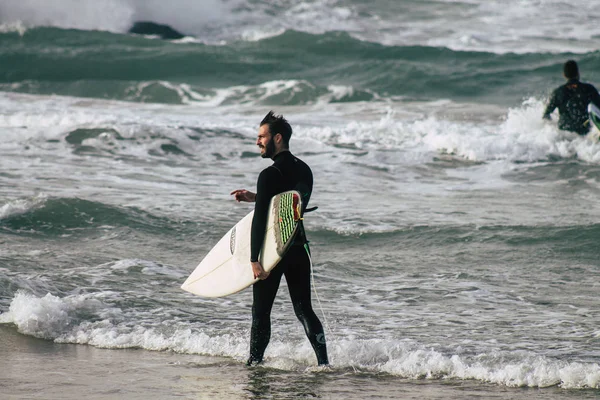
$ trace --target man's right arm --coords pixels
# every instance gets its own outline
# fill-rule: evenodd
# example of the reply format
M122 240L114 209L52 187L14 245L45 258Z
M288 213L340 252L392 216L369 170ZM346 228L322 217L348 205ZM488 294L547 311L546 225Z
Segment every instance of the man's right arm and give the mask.
M238 189L233 191L229 194L234 195L235 200L239 202L255 202L256 200L256 194L245 189Z

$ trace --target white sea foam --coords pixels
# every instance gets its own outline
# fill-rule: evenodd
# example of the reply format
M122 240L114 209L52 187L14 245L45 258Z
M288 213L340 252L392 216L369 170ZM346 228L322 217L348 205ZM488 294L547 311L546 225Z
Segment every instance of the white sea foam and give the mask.
M19 290L12 301L8 311L0 315L0 323L11 323L17 326L19 332L39 338L55 340L77 328L81 322L85 322L81 314L97 313L105 317L119 311L103 307L102 302L89 295L72 296L64 298L60 298L49 293L43 297L37 297Z
M210 107L229 105L255 105L275 103L279 105L294 104L308 105L315 104L326 104L346 98L355 94L355 90L352 86L330 85L325 88L318 87L306 80L283 80L269 81L256 85L242 85L208 91L200 94L188 85L181 85L176 89L184 103L197 106Z
M21 36L23 36L27 30L26 26L19 20L16 20L16 21L5 23L0 24L0 33L17 32Z
M241 32L240 37L244 40L252 42L278 36L285 32L285 28L276 28L265 26L261 27L253 28Z
M540 99L532 98L524 101L521 106L508 109L500 120L496 110L487 117L483 113L471 119L459 119L451 115L445 116L442 112L456 106L447 102L415 103L358 103L342 108L334 103L316 103L317 109L312 109L310 105L293 108L294 140L309 140L311 147L329 151L336 148L340 160L353 160L373 167L394 170L400 165L413 165L428 162L437 155L450 155L462 160L474 162L489 162L500 161L533 163L558 157L566 159L574 157L592 163L600 162L600 144L568 132L559 131L554 123L542 120L544 104ZM185 130L171 129L173 125L184 125L210 128L215 125L211 118L216 106L235 100L236 114L229 113L230 128L254 136L255 117L243 115L255 109L262 113L265 107L259 104L276 98L280 100L318 89L308 83L300 81L274 81L251 87L242 86L216 90L212 95L202 95L188 88L181 88L193 102L204 109L202 119L194 114L194 108L135 104L97 100L83 100L74 98L13 95L0 96L0 102L5 110L0 116L0 127L4 128L0 146L13 146L18 143L35 143L44 140L55 140L78 128L95 128L114 129L123 137L137 141L121 141L117 150L136 155L147 154L148 150L161 145L155 138L144 144L149 127L154 131L161 129L166 144L175 139L193 147L200 144L189 140ZM352 93L352 87L337 87L319 96L328 100ZM103 148L111 144L107 137L85 138L86 144ZM315 125L312 121L324 120L322 124Z
M541 99L531 98L524 101L520 107L509 109L506 120L501 126L500 135L509 139L507 145L512 144L512 151L506 153L509 159L514 160L534 161L546 159L549 155L564 158L576 157L584 161L596 163L600 161L600 144L586 137L582 137L577 134L558 130L556 125L557 113L555 112L553 122L541 119L545 106Z
M43 206L47 200L47 196L44 194L40 194L32 198L24 199L18 199L10 201L0 206L0 220L10 217L18 215L24 214L32 210Z
M100 2L89 0L66 0L41 2L37 0L5 0L0 5L1 23L20 23L27 27L44 26L52 26L64 28L72 28L90 30L104 30L118 32L128 29L134 14L134 10L128 1L108 0Z
M118 322L122 310L107 307L100 299L90 295L78 295L62 298L49 294L43 297L36 297L19 291L12 301L8 312L0 315L0 323L14 323L21 333L62 343L86 344L104 348L140 348L156 351L174 351L184 353L231 357L241 361L248 353L248 332L220 334L207 328L196 329L181 322L173 322L166 330L164 326L146 326L133 320L127 324ZM411 379L425 378L430 379L448 378L461 379L474 379L508 386L527 387L545 387L558 385L565 389L580 388L600 388L600 366L594 363L564 362L530 354L512 354L508 357L490 356L486 362L477 360L486 357L482 354L475 358L453 354L444 354L438 350L424 348L417 343L404 340L386 339L349 339L333 338L328 343L331 363L336 367L360 369L375 372L383 372ZM314 363L314 354L305 337L299 342L275 336L265 355L267 366L284 369L303 369ZM88 320L90 315L95 315L99 318L96 322Z
M485 162L500 160L531 163L546 160L550 157L570 158L575 156L585 161L597 162L600 156L600 148L599 144L578 135L558 130L555 122L549 122L542 119L544 104L540 99L531 98L524 101L521 106L508 109L506 114L500 121L495 114L486 119L478 117L472 121L467 119L457 120L453 118L445 119L439 116L438 112L449 106L445 104L426 103L417 108L410 104L396 103L386 111L379 111L379 118L368 118L356 119L349 117L350 121L321 127L308 127L299 133L315 140L333 145L354 146L359 149L394 149L411 152L402 153L399 157L405 157L408 163L430 162L432 153L451 155L468 161Z
M45 140L55 139L69 130L82 126L88 125L95 126L109 123L113 118L102 109L92 110L85 107L77 107L78 99L66 97L54 97L19 95L0 95L0 103L3 111L0 115L0 129L3 129L3 134L0 140L0 145L9 143L13 141L26 142L30 139Z
M140 259L125 259L106 265L105 267L112 271L127 271L133 268L141 268L141 273L147 275L155 275L168 276L177 279L184 278L185 274L183 274L179 271L176 271L166 266L158 264L154 262Z
M198 33L197 27L216 19L227 20L226 9L222 2L215 0L204 0L200 2L192 0L180 0L175 4L157 0L105 0L101 2L90 0L64 0L45 2L41 2L37 0L5 0L0 5L0 22L31 27L40 26L49 26L90 30L103 30L115 32L126 32L136 20L149 20L165 24L172 24L178 29L184 32Z

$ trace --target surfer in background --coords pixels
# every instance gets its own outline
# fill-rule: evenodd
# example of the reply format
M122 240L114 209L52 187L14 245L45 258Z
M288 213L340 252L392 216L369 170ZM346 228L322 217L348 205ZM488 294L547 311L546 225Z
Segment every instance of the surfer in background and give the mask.
M251 231L251 265L255 278L260 279L253 286L252 322L250 344L250 356L246 365L255 365L262 362L264 353L270 340L271 328L270 316L274 300L279 287L282 275L285 275L295 313L302 324L316 355L319 365L328 365L328 359L324 331L321 323L312 308L310 283L311 267L308 244L302 223L292 245L279 263L270 272L266 272L259 261L259 254L263 244L270 201L273 196L288 190L297 190L302 196L303 214L311 196L313 184L313 176L310 167L292 154L289 150L289 143L292 133L292 128L285 118L270 111L260 123L257 142L262 158L272 158L273 164L262 171L258 177L256 194L244 189L235 190L231 193L237 201L256 202Z
M559 111L559 118L558 125L559 129L575 132L580 135L585 135L589 132L590 126L587 109L590 101L600 107L600 96L597 90L593 85L579 81L579 72L577 63L573 60L568 60L564 65L563 70L563 74L567 82L553 91L544 113L543 118L551 120L551 114L557 107Z

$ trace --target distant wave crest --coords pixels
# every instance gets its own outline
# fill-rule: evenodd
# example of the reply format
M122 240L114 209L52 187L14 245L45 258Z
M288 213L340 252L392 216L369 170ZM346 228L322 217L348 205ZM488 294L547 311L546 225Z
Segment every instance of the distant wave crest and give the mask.
M482 52L456 51L441 47L415 46L388 46L356 39L344 32L330 32L315 34L288 30L278 35L254 42L236 42L220 45L209 45L191 41L169 42L142 37L94 31L75 31L52 28L31 28L20 34L15 31L0 33L6 51L0 69L0 90L39 94L59 94L72 96L174 104L201 102L243 103L257 96L258 104L309 104L322 101L369 101L375 99L394 100L398 99L435 100L445 98L462 101L477 99L494 102L513 101L538 92L540 78L551 82L559 74L566 55L547 54L501 55ZM595 71L592 67L600 61L600 52L582 55L581 66L588 71L588 79L593 80ZM350 88L340 94L336 88ZM274 88L282 89L277 93L271 93Z
M75 233L84 231L88 229L97 229L103 227L129 227L134 229L147 230L157 229L162 231L171 229L169 220L161 217L154 216L146 212L133 208L117 207L92 201L75 198L57 198L41 196L31 199L20 199L11 201L0 207L0 227L10 232L29 235L36 234L57 236L66 233Z

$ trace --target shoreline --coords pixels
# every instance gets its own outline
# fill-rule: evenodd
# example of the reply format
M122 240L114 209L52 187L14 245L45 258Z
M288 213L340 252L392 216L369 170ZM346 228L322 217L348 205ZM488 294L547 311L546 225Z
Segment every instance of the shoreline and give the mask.
M592 399L598 396L598 390L565 390L557 387L545 388L514 388L474 381L410 380L390 375L335 370L329 371L286 371L265 367L248 368L241 362L226 358L131 349L102 349L87 345L62 344L22 335L12 325L0 325L0 391L3 399L41 398L46 399L110 399L114 398L141 399L155 398L162 399L178 398L223 400L246 399L285 399L308 398L357 400L362 399L443 399L447 400L471 398L492 399Z

